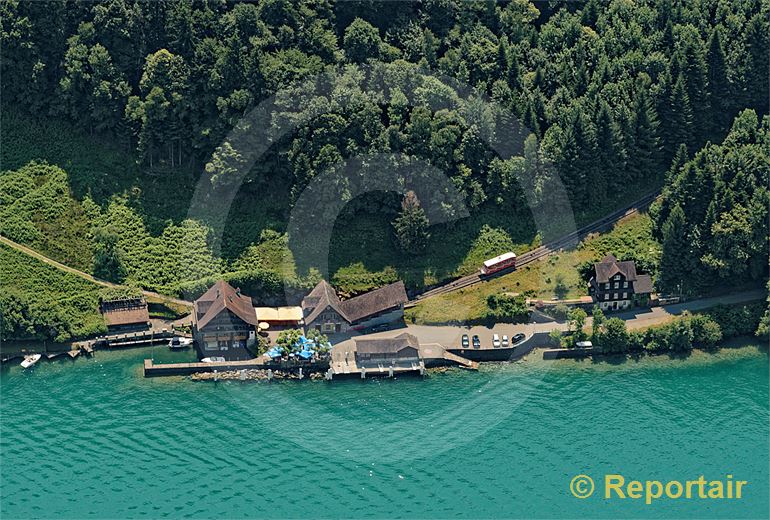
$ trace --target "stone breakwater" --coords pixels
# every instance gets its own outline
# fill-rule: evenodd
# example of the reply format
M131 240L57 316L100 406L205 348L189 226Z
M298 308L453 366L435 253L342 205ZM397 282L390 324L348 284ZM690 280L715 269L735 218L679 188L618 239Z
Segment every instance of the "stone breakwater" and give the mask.
M324 380L324 375L319 372L313 372L309 374L305 374L300 378L298 372L287 372L276 370L252 369L243 369L218 372L201 372L195 373L190 376L193 381L212 381L225 380L248 381L290 380L310 379L311 380Z

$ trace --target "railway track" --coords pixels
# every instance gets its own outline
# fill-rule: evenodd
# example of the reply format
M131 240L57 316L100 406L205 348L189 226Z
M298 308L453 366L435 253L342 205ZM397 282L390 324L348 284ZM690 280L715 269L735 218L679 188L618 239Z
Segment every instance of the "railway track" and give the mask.
M655 191L620 209L613 212L598 220L562 237L544 244L517 257L516 268L529 264L549 255L556 251L577 245L582 240L587 236L593 233L605 230L610 226L622 219L648 207L658 197L659 192ZM432 288L415 296L405 307L410 307L427 298L456 291L512 272L515 268L503 270L487 276L481 276L477 273L458 278Z

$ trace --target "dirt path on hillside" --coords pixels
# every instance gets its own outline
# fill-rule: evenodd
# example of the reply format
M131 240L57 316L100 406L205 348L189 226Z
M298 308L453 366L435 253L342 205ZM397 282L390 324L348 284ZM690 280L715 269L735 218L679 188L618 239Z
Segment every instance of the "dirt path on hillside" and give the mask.
M17 243L3 236L0 236L0 243L4 244L12 248L58 269L80 277L98 285L106 287L116 288L121 286L118 284L97 278L87 273L61 263L27 247ZM187 307L192 307L192 303L188 301L163 295L156 292L143 290L142 292L145 297Z

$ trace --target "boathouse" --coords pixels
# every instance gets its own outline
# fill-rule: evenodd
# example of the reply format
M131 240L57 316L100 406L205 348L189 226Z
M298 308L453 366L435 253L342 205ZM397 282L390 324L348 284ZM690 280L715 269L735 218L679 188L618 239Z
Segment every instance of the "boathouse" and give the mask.
M141 297L125 297L101 301L98 308L103 316L109 332L123 332L145 330L149 328L151 324L146 300Z
M250 297L246 296L223 280L220 280L194 302L193 319L193 337L200 357L222 357L229 361L250 359L254 357L250 349L256 344L257 317Z
M413 334L403 333L391 338L369 338L363 337L354 339L356 347L355 355L357 364L360 366L383 364L387 365L405 363L420 362L419 342Z
M307 329L315 329L325 334L334 333L343 333L349 331L360 331L376 325L390 323L403 319L404 305L408 300L403 282L400 281L349 299L341 301L333 287L323 279L302 301L304 320Z
M619 310L626 309L633 305L647 305L653 289L651 277L646 274L638 274L635 263L631 261L619 261L612 254L608 254L601 262L594 264L594 275L589 282L589 293L592 297L594 302L603 310Z

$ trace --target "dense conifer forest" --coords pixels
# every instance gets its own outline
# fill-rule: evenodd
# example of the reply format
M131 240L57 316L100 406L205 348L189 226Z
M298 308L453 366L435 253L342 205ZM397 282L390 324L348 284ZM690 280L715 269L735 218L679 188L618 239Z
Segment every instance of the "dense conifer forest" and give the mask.
M427 0L412 2L267 0L252 3L220 0L104 1L56 0L46 1L1 0L0 21L3 134L2 138L3 234L104 278L178 294L194 294L221 273L255 291L279 292L283 283L305 288L319 277L311 265L287 266L287 218L303 189L317 176L352 157L385 153L424 161L445 174L462 197L470 216L435 226L422 211L423 192L403 198L385 192L348 201L332 236L329 277L348 295L403 277L412 288L475 270L480 260L506 250L524 251L541 240L528 208L547 209L554 174L563 182L578 223L590 221L647 192L663 188L663 199L653 207L655 233L664 248L657 282L661 291L697 293L712 284L756 283L767 278L768 130L770 4L757 0L596 0L565 2ZM299 120L293 131L275 140L243 179L224 231L211 235L207 219L187 216L195 185L202 177L215 190L231 183L242 153L227 140L236 124L265 102L271 102L270 124ZM522 123L514 144L496 130L513 119ZM505 158L494 152L498 144L513 146L516 152ZM372 89L371 77L388 86L384 91ZM185 262L172 256L184 244ZM464 85L462 97L449 84Z

